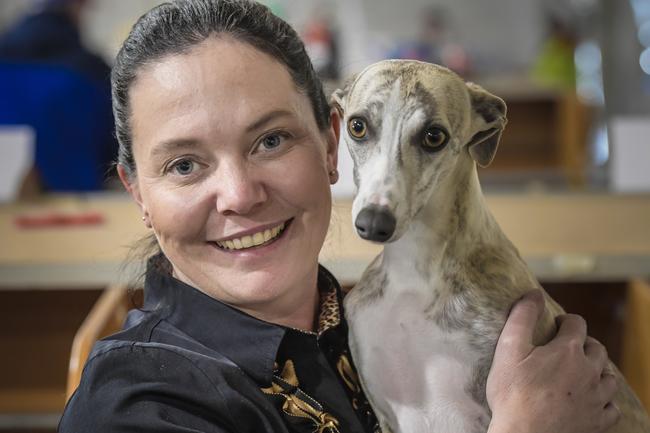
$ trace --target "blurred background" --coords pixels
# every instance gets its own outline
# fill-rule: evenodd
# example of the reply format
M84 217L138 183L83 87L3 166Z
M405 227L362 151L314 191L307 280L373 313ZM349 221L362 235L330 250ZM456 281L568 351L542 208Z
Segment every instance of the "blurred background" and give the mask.
M640 159L638 144L627 141L648 131L644 125L650 111L650 7L647 0L495 0L488 2L437 0L409 0L403 5L387 0L266 0L273 11L293 24L304 38L315 65L330 90L371 62L386 58L413 58L443 64L503 97L510 106L510 121L496 164L482 173L488 186L507 188L572 187L621 190L649 190L650 184L643 163L649 159L646 145ZM25 100L57 92L78 74L87 82L74 84L67 92L66 102L48 104L59 115L58 134L41 132L32 151L36 169L29 171L29 187L49 191L84 191L111 187L105 176L116 145L111 136L110 113L106 110L107 70L135 18L159 2L151 0L116 1L104 0L3 0L0 4L0 61L14 65L13 72L3 68L3 74L22 74L15 68L27 64L32 66L21 82L30 89L29 96L7 75L3 82L3 109L34 105ZM86 164L64 174L53 168L63 161L59 142L65 142ZM68 72L74 76L42 80L34 66L53 67L58 75ZM0 124L19 124L21 120L3 111L0 115ZM52 129L36 118L47 109L42 106L39 114L31 113L36 129ZM351 194L351 185L346 178L335 193ZM31 79L42 83L36 89L25 82ZM79 122L81 114L94 121ZM74 117L76 121L64 122L65 115ZM23 103L11 102L9 95ZM30 134L14 130L13 134ZM83 145L91 139L93 146Z
M375 61L387 58L409 58L443 64L507 101L509 122L493 165L479 172L491 210L549 292L569 310L587 316L591 334L602 340L646 404L650 406L650 98L650 0L369 0L270 0L262 1L299 30L328 93L342 85L347 77ZM126 290L140 263L137 259L124 261L132 244L145 234L137 212L115 180L112 164L116 150L110 105L109 72L114 57L135 19L160 1L148 0L0 0L0 349L0 431L53 431L66 399L66 385L72 389L90 343L119 326L123 311L134 301ZM354 191L347 148L341 147L341 181L335 187L335 222L322 259L344 283L351 285L378 250L355 239L349 223L349 204Z

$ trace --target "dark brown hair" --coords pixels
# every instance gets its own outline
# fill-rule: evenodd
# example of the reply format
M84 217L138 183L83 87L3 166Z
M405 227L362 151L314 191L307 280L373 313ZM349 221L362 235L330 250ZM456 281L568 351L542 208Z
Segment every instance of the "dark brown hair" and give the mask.
M287 23L275 15L265 6L251 0L178 0L158 6L146 13L137 21L118 53L111 77L113 109L115 120L117 138L119 142L118 164L123 165L130 178L137 173L132 151L132 135L129 121L130 117L129 91L142 67L160 60L165 56L184 53L210 37L228 36L238 41L247 43L277 60L287 68L295 84L309 98L318 127L322 130L329 126L329 106L320 82L314 70L303 43L293 28Z

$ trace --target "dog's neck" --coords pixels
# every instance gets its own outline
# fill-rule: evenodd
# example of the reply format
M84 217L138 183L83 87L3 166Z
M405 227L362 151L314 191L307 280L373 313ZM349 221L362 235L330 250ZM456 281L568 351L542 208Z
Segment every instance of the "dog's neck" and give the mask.
M460 256L471 252L473 245L503 243L506 239L486 206L478 178L476 167L458 169L456 174L447 178L448 185L437 185L435 191L443 191L447 196L441 197L442 193L432 195L429 200L418 213L400 239L384 246L384 262L392 267L400 268L405 271L416 266L430 266L450 255Z

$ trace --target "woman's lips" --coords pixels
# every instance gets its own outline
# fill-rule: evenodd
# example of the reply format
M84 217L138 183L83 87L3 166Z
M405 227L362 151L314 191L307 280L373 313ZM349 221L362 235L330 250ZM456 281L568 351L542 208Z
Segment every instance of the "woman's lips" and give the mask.
M237 238L233 238L221 241L215 241L209 242L220 250L227 252L241 252L248 251L265 247L275 242L281 238L293 220L293 218L282 223L270 228Z

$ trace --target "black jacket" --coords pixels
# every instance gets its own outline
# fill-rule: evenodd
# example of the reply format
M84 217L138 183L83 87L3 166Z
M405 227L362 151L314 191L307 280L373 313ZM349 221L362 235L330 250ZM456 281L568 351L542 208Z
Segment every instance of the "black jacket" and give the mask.
M347 330L342 313L340 288L332 275L321 266L317 282L321 295L321 307L318 333L305 332L264 322L228 306L177 280L150 263L145 284L145 302L142 310L131 310L127 329L96 344L86 365L79 387L67 405L59 426L60 433L111 432L368 432L376 430L376 421L360 389L347 344Z

